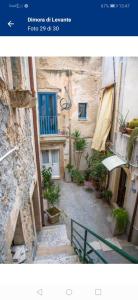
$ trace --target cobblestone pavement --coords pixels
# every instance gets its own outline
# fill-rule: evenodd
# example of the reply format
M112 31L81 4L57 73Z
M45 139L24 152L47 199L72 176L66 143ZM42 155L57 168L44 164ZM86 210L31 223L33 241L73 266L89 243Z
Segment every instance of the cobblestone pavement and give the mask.
M110 229L111 227L111 210L110 206L101 199L96 199L95 194L93 191L88 191L82 186L77 186L76 184L72 183L67 183L63 181L60 183L61 189L61 197L59 207L64 211L61 222L65 222L67 226L67 231L70 238L70 218L72 218L95 232L105 238L113 237Z

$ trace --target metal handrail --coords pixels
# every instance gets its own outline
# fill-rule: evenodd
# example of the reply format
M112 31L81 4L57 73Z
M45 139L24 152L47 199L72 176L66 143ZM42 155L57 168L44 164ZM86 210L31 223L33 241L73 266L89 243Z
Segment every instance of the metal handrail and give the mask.
M104 263L108 263L104 257L96 250L91 246L87 240L87 234L89 233L93 236L95 237L117 253L126 259L130 262L136 264L138 264L138 259L130 255L126 252L123 250L119 248L115 245L108 241L103 238L96 233L91 230L83 225L72 219L71 220L71 244L74 245L74 239L76 240L76 238L74 238L74 232L75 233L82 239L84 243L83 247L81 244L81 249L83 252L83 260L84 262L87 261L86 257L87 257L89 253L86 250L87 246L92 250L89 252L94 252ZM84 234L85 232L84 238L74 227L74 223L80 227L84 229ZM80 244L78 241L78 245L80 246ZM75 247L77 247L76 244L75 242Z

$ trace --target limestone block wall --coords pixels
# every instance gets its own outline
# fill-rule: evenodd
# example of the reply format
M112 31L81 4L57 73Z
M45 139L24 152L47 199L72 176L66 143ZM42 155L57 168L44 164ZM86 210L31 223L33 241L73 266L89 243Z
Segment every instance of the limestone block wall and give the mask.
M30 190L36 179L36 171L34 155L32 128L32 110L27 108L15 109L11 108L6 91L0 92L0 158L16 146L19 148L0 162L0 263L7 263L12 262L11 250L10 248L14 238L14 235L18 218L20 212L24 241L26 248L27 262L32 261L32 249L36 241L35 230L32 217L32 208ZM6 85L8 89L7 83L12 81L14 77L10 77L13 72L8 72L7 63L5 58L5 64L2 69L2 65L3 61L1 61L0 69L1 73L0 77Z
M69 120L71 125L71 133L75 130L80 130L82 136L86 138L88 142L87 152L91 152L91 144L94 131L95 127L97 111L98 107L98 97L99 91L101 87L101 75L102 59L99 57L44 57L37 57L36 60L37 84L38 92L53 92L57 93L58 119L58 128L61 132L64 131L68 133L69 129ZM60 98L68 98L64 87L66 87L72 100L72 106L70 111L61 110L60 103ZM78 104L81 102L87 102L87 120L82 121L78 119ZM65 165L69 159L69 151L68 144L68 138L66 144L64 151ZM86 165L85 159L82 159L81 170L85 169Z

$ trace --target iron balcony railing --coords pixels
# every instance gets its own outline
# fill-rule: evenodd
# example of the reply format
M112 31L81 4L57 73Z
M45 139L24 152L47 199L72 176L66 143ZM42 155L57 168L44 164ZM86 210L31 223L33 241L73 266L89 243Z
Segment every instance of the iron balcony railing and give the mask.
M95 249L92 245L90 241L90 236L88 240L88 235L95 238L99 241L100 241L110 248L110 250L111 250L115 251L118 255L122 256L126 261L127 264L127 262L131 263L138 264L138 259L130 255L126 252L110 242L106 240L91 230L72 219L71 220L71 243L74 248L74 249L79 256L80 256L80 260L84 263L95 264L95 259L91 256L94 255L99 260L99 264L101 262L105 264L108 264L109 262L100 251Z
M58 132L58 120L57 116L41 116L39 117L40 123L40 133L41 135L52 134L57 134Z

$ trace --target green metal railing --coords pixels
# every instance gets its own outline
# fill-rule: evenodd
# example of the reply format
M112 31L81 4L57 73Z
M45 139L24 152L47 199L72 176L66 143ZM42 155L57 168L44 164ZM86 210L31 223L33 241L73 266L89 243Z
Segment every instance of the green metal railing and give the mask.
M107 264L109 263L105 257L101 254L101 252L95 249L94 248L90 243L88 240L88 234L89 234L94 237L99 241L100 241L110 248L111 249L131 263L138 264L138 259L130 255L126 252L115 245L106 240L91 230L72 219L71 220L71 243L74 248L74 249L79 256L80 256L80 260L84 263L94 264L94 259L92 259L90 255L93 253L97 256L96 257L102 261L102 263ZM78 231L76 227L83 229L83 234Z

